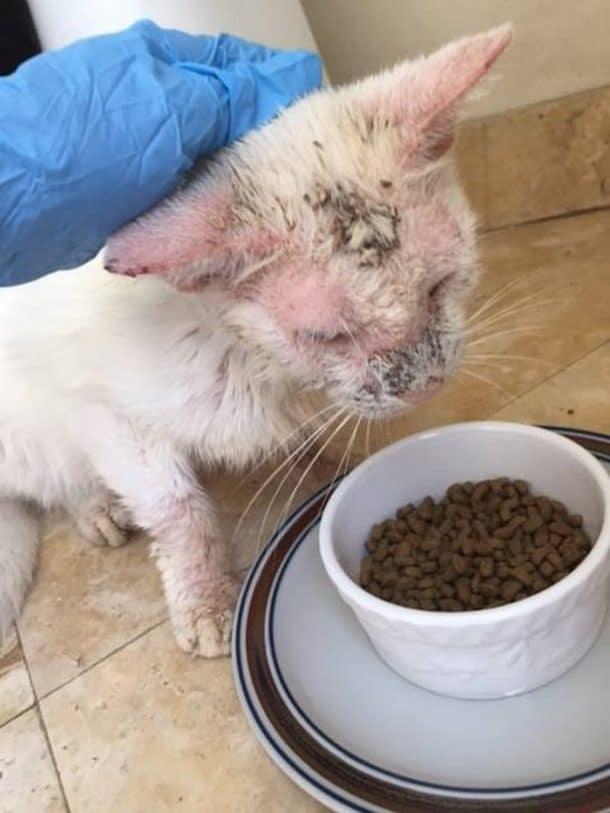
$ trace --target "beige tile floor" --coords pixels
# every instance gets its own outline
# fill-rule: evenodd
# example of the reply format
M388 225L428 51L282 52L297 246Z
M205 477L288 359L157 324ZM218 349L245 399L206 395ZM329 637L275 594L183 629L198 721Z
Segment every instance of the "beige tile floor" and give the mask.
M506 111L488 118L468 121L462 127L458 141L458 155L468 191L484 227L493 229L608 206L610 199L610 87L602 87L555 100L547 101L516 110Z
M0 656L0 813L169 813L258 813L306 813L322 808L296 789L265 757L243 719L234 693L229 662L196 661L176 650L167 625L157 572L147 558L145 539L113 552L89 548L64 529L43 543L36 580L16 637ZM610 432L610 210L490 232L482 240L484 275L472 311L508 285L504 295L481 314L470 335L467 366L442 395L401 422L372 431L373 449L416 429L457 420L497 416L508 420L568 424ZM223 524L228 532L267 472L258 472L245 481L219 477L210 487L222 500ZM259 500L247 518L234 550L237 567L245 566L254 552L268 498ZM300 496L329 476L342 451L340 443L300 490ZM282 492L269 516L266 529L276 520L287 492ZM366 434L360 432L354 457L366 454Z

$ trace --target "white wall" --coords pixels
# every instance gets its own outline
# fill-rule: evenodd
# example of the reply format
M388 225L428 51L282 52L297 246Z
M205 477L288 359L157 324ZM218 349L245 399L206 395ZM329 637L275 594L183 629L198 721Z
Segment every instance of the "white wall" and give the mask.
M215 34L225 31L276 47L316 49L305 15L298 0L27 0L44 49L56 48L82 37L119 30L142 18L152 19L160 25L197 33Z
M409 56L429 51L454 38L512 20L516 27L516 39L511 49L503 58L497 69L498 80L490 85L486 97L473 103L468 111L471 118L570 94L580 90L610 84L610 0L302 0L330 76L334 82L344 82L371 72Z

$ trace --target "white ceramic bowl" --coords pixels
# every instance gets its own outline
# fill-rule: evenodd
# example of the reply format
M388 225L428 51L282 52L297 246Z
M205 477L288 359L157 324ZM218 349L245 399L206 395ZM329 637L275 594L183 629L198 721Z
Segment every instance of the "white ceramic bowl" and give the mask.
M512 423L482 422L454 425L412 436L382 450L355 469L334 492L322 516L319 547L327 574L345 602L351 607L381 658L401 676L432 691L462 698L495 698L525 692L557 678L575 664L593 644L601 628L607 607L610 539L610 479L601 464L580 446L553 432ZM470 612L432 612L399 607L367 593L357 583L364 542L372 525L392 515L401 506L429 495L440 498L454 481L474 481L502 476L527 479L536 491L565 502L572 512L583 514L585 528L595 541L592 551L578 567L560 582L533 596L505 606Z

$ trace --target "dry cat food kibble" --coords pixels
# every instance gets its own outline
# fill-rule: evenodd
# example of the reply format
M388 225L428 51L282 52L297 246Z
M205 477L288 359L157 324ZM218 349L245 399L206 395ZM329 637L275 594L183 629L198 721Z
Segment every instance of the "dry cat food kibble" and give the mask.
M525 481L500 478L476 483L468 482L452 485L439 502L427 496L419 505L408 504L398 510L395 517L374 526L366 543L367 554L361 563L360 584L368 592L390 602L415 609L453 611L485 609L520 600L541 591L562 579L584 559L591 549L591 540L583 529L583 517L569 513L564 504L548 497L534 495Z

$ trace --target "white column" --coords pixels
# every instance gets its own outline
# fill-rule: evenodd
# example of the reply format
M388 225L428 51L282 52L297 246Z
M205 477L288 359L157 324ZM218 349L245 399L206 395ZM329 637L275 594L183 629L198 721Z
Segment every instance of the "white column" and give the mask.
M307 19L298 0L28 0L32 15L43 49L59 48L79 38L119 30L142 18L151 19L161 26L179 29L187 32L216 34L226 32L266 44L273 47L317 50Z

